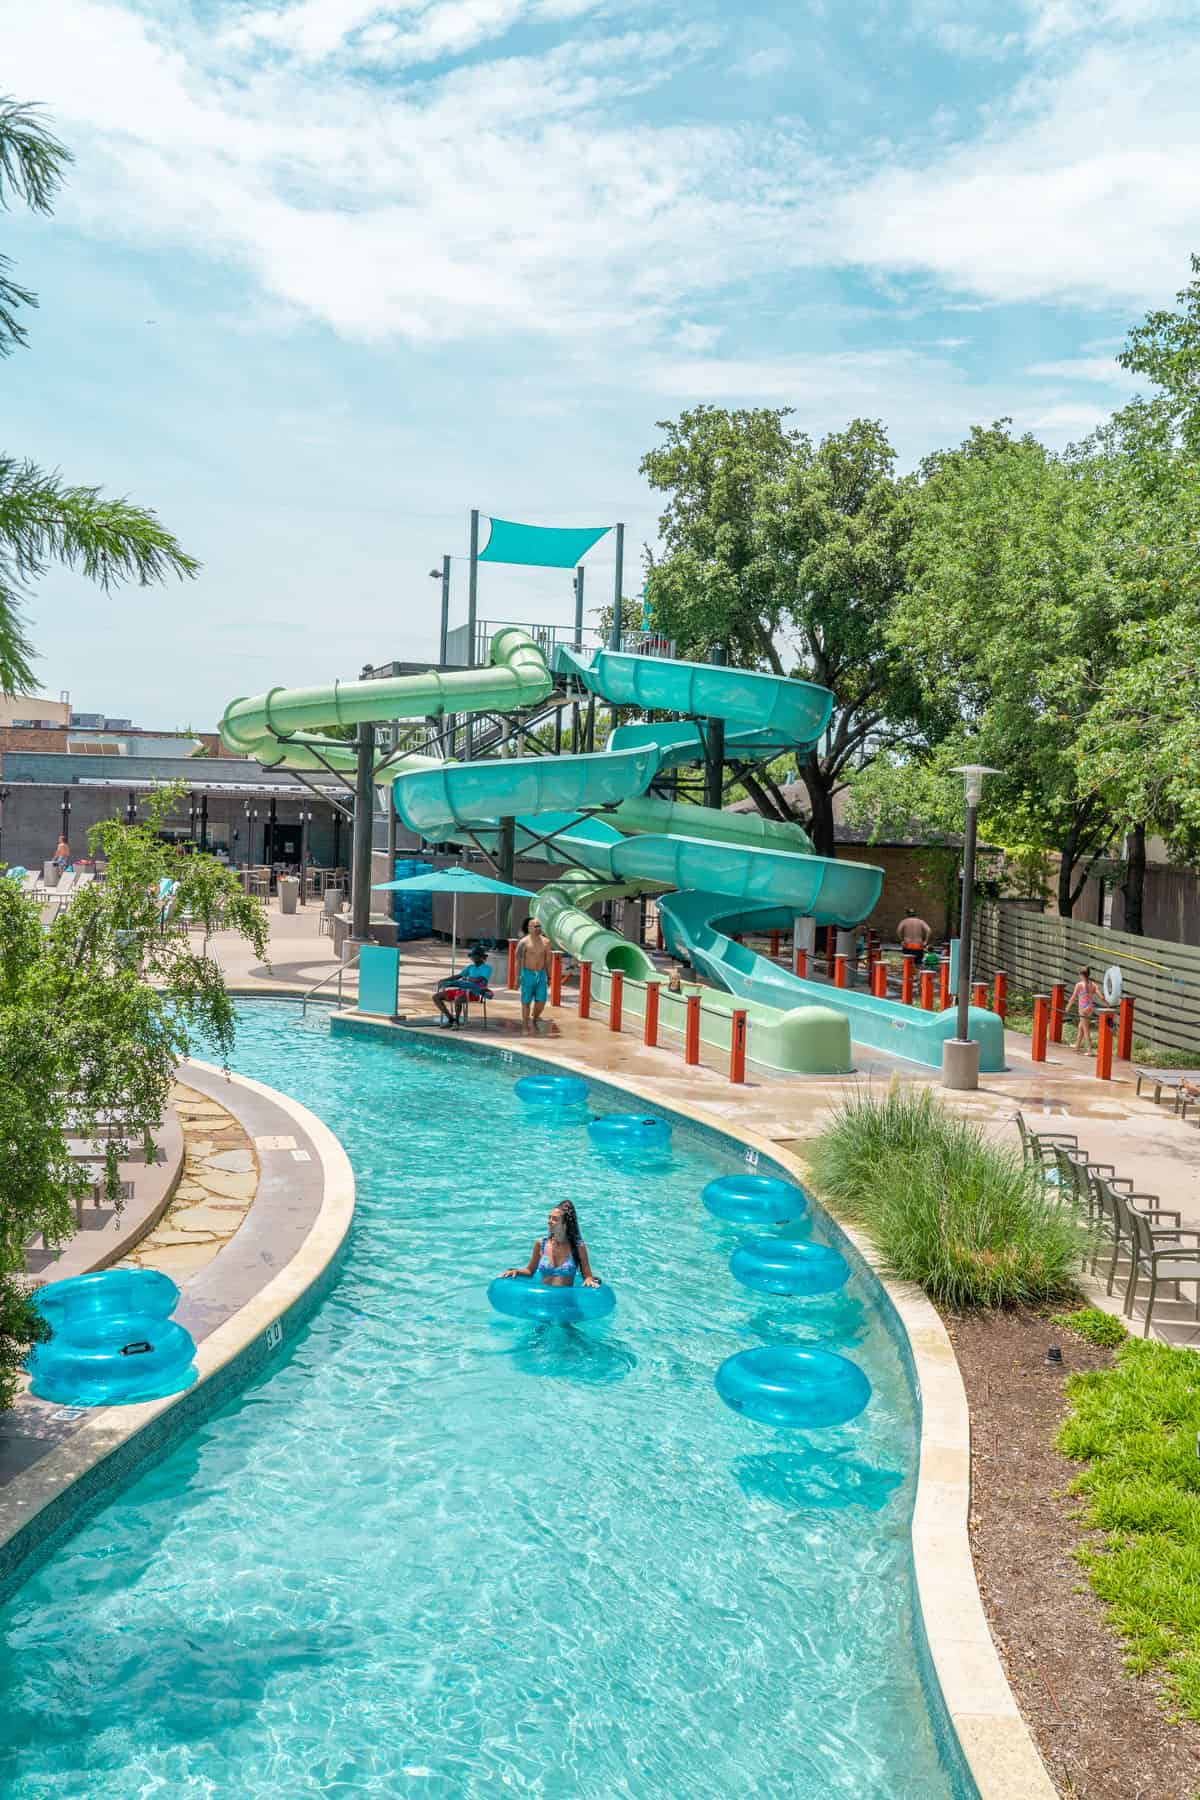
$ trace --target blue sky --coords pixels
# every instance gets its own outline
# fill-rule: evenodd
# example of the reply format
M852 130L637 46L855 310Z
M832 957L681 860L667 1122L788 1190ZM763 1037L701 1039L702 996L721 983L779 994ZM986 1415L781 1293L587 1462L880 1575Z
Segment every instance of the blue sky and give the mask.
M7 447L153 506L206 566L197 583L104 596L69 574L41 582L29 613L46 689L153 726L211 725L232 696L355 673L363 662L431 654L438 620L433 564L466 551L468 508L557 525L627 520L627 569L655 528L656 508L636 469L661 420L696 402L787 405L814 435L861 415L884 419L904 465L1004 413L1057 446L1088 432L1131 391L1113 359L1130 324L1183 286L1200 239L1200 51L1194 0L866 0L852 7L815 0L398 0L6 0L4 88L43 104L78 158L54 220L4 217L3 246L41 298L28 349L1 366ZM494 569L481 575L482 616L569 618L567 577ZM591 600L611 587L604 544L589 557ZM453 618L465 614L465 573L456 561Z

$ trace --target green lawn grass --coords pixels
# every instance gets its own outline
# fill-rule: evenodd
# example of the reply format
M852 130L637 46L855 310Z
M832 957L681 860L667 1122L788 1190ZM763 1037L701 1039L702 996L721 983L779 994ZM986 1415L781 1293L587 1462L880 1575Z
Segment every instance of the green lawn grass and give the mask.
M1105 1604L1110 1625L1124 1641L1128 1668L1137 1673L1162 1673L1179 1712L1200 1720L1200 1459L1196 1450L1200 1427L1200 1360L1194 1351L1128 1338L1116 1351L1112 1369L1071 1376L1065 1388L1073 1409L1058 1433L1058 1447L1065 1456L1086 1465L1071 1487L1084 1498L1083 1526L1099 1535L1077 1552L1095 1592Z
M1072 1295L1087 1234L1063 1201L1047 1193L1016 1152L987 1139L975 1125L949 1112L931 1089L900 1085L881 1096L862 1094L847 1099L813 1143L808 1159L817 1189L870 1234L893 1274L918 1282L935 1301L951 1309L1040 1304Z

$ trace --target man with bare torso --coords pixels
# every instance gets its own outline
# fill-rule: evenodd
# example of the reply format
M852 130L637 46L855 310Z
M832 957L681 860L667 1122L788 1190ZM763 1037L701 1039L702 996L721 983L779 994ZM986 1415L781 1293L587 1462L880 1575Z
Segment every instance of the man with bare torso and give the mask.
M517 944L517 962L519 973L521 1006L523 1030L526 1035L536 1035L538 1025L548 997L548 973L551 953L549 944L538 919L530 919L526 933Z

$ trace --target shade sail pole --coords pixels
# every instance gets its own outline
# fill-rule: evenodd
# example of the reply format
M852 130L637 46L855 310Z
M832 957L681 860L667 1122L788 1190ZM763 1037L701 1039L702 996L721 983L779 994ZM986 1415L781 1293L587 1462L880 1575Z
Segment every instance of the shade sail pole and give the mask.
M610 648L619 651L621 647L622 635L622 605L624 530L624 523L618 523L615 527L615 563L613 617L610 633Z

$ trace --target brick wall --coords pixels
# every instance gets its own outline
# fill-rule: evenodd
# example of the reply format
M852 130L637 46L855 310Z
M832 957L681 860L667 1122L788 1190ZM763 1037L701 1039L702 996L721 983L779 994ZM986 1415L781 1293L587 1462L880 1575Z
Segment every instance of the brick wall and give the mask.
M894 939L899 921L910 914L925 918L936 941L948 937L957 904L959 850L921 849L900 846L870 845L839 848L841 857L884 868L884 881L880 901L866 922L886 939Z

